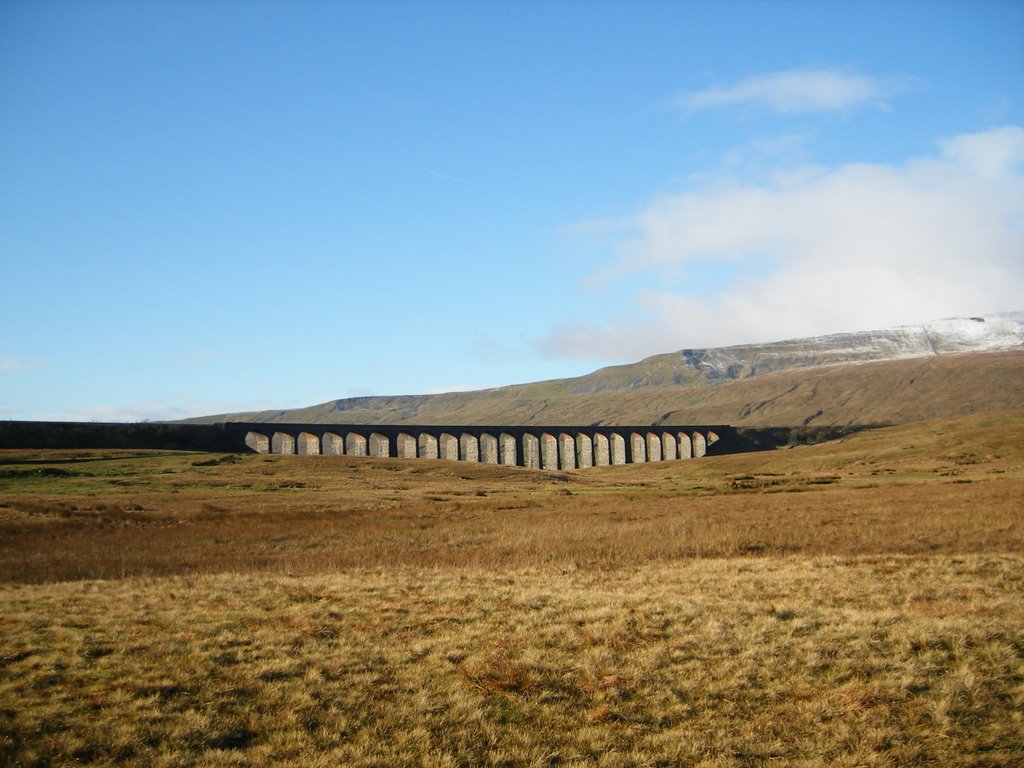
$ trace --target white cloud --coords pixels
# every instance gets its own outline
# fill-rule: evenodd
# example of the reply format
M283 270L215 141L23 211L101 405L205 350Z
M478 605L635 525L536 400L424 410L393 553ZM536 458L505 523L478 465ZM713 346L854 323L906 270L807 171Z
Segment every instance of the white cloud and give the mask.
M682 348L757 342L926 321L941 317L1020 309L1024 288L1024 127L1010 126L942 141L939 155L911 160L900 165L852 164L833 168L799 167L763 183L708 185L689 192L652 201L630 218L604 224L615 232L615 260L600 271L606 289L622 278L653 280L659 286L634 293L629 307L603 321L558 327L539 344L548 356L631 359Z
M721 107L748 105L763 107L779 114L790 114L841 111L867 103L879 104L890 88L872 78L828 69L794 69L753 75L731 85L713 87L694 92L679 94L675 103L687 113Z
M440 386L428 388L420 394L427 395L433 395L472 391L481 388L471 386L467 384L456 384L454 385Z
M987 178L998 178L1014 167L1024 162L1024 130L1017 126L1004 126L987 132L956 136L942 143L943 154L966 167L975 173Z

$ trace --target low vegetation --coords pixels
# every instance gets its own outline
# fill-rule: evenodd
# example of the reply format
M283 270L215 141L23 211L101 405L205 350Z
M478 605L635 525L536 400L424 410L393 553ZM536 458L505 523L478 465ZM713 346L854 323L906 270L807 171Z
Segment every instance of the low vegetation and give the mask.
M1013 412L864 432L827 444L772 452L561 473L415 460L97 451L0 451L0 765L293 766L551 766L1017 765L1024 756L1024 413Z

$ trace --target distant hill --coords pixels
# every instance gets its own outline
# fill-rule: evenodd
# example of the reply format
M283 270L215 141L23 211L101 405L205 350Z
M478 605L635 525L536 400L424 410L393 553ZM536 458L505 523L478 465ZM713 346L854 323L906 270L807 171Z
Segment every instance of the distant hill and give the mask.
M1024 407L1024 312L937 321L923 325L713 349L691 349L651 357L636 363L605 368L584 376L468 392L422 395L347 398L298 409L227 414L189 420L195 422L231 421L341 423L500 424L730 423L737 425L830 425L905 422Z
M787 370L876 361L930 357L940 355L1024 348L1024 312L963 318L952 318L914 326L787 340L778 342L707 349L687 349L679 352L654 356L633 364L605 368L577 379L569 379L572 393L630 389L639 387L711 383L716 384Z

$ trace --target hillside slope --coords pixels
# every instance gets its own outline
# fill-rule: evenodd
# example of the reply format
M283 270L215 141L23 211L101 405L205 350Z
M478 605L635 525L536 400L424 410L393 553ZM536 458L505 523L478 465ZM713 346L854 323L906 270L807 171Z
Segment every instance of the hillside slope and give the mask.
M1024 311L965 318L951 318L920 325L712 349L689 349L655 356L630 364L609 367L578 377L514 385L487 390L429 395L377 396L342 399L298 409L226 414L188 420L194 422L237 421L326 423L412 423L427 424L646 423L660 421L749 425L838 425L858 423L897 423L1024 406L1019 384L1024 350Z
M1024 408L1024 350L940 355L854 364L838 364L755 375L710 386L703 384L637 387L633 389L574 393L556 381L481 391L435 395L350 398L299 409L212 416L192 421L256 421L260 422L434 424L558 424L725 423L750 426L785 425L899 424L929 419Z

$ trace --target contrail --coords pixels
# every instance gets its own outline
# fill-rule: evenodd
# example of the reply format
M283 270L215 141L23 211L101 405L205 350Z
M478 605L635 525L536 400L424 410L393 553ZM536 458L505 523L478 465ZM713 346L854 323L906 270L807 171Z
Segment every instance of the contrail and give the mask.
M438 172L430 170L426 171L432 175L442 178L456 181L466 183L466 180L462 178Z

